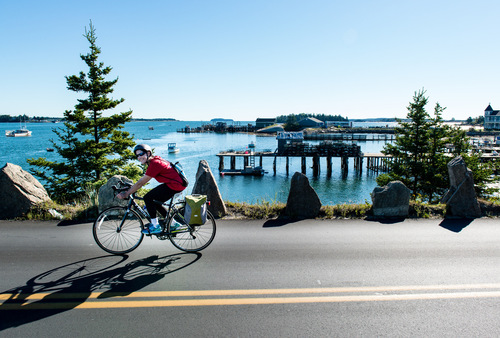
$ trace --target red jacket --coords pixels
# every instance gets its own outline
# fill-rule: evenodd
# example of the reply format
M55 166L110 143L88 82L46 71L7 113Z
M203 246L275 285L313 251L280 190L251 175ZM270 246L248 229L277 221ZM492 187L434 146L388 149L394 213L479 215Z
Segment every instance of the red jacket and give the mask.
M182 191L186 188L182 184L182 180L177 172L171 165L169 161L166 161L159 156L154 156L150 161L147 169L145 174L156 179L159 183L164 183L171 189L175 191Z

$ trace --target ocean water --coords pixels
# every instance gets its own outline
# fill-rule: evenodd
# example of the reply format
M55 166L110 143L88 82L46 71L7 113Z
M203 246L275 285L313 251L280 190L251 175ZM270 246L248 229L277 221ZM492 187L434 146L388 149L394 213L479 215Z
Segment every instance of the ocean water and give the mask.
M273 158L263 158L263 167L268 173L261 177L219 176L219 159L216 155L220 152L231 149L244 151L252 141L256 144L255 151L274 150L278 147L276 137L241 133L227 134L204 133L178 134L177 130L183 128L187 125L194 128L206 123L199 121L193 122L171 121L141 121L127 123L124 129L132 133L137 143L146 143L155 149L155 153L171 161L178 161L182 164L190 182L186 192L191 192L200 160L207 160L219 187L223 199L227 201L255 203L265 201L271 202L275 201L286 202L290 186L290 180L294 173L301 170L301 158L290 158L289 176L286 172L286 158L277 158L277 174L273 174ZM349 170L346 176L342 175L339 158L333 158L333 172L330 178L326 178L326 159L321 159L321 174L316 179L312 177L312 160L308 158L306 175L324 205L371 202L370 194L376 185L376 174L366 170L366 160L362 173L357 173L353 167L353 158L349 162ZM63 124L45 123L28 123L27 128L32 131L32 136L15 138L2 136L0 140L0 166L3 167L7 162L19 165L28 172L30 167L26 161L29 158L45 157L49 160L61 160L56 152L48 152L46 148L53 148L50 139L58 140L52 129L63 127ZM355 142L361 146L361 150L366 153L380 152L385 145L384 141ZM168 154L167 147L168 142L175 142L181 151L175 154ZM18 129L19 125L14 123L0 123L0 130ZM236 159L237 168L243 168L243 159ZM225 159L225 167L229 169L229 158ZM371 125L371 123L355 123L355 125ZM318 143L313 141L305 141L311 144Z

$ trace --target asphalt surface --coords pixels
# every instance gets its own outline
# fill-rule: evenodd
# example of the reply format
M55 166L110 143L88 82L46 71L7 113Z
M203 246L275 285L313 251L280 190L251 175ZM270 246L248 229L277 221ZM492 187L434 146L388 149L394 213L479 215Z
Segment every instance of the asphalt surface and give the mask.
M108 255L93 242L90 223L70 225L56 222L0 221L0 337L50 336L55 337L119 336L268 337L396 336L441 337L500 336L500 221L496 219L479 219L471 221L434 219L384 223L364 220L309 220L297 222L218 220L216 238L209 248L197 254L181 253L167 241L146 238L137 250L126 256Z

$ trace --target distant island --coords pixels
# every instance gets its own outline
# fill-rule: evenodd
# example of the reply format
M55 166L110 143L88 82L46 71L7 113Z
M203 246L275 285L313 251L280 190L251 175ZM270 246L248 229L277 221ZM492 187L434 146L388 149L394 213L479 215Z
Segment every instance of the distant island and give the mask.
M132 118L131 122L132 121L179 121L173 118Z
M211 118L210 122L234 122L234 120L232 119L216 118L212 119Z

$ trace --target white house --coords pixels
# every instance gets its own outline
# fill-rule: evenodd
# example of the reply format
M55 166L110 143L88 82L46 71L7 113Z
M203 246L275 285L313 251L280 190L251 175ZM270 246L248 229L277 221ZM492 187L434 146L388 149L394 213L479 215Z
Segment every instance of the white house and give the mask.
M498 130L500 129L500 110L493 110L490 104L485 110L484 121L484 129L487 130L495 129Z

